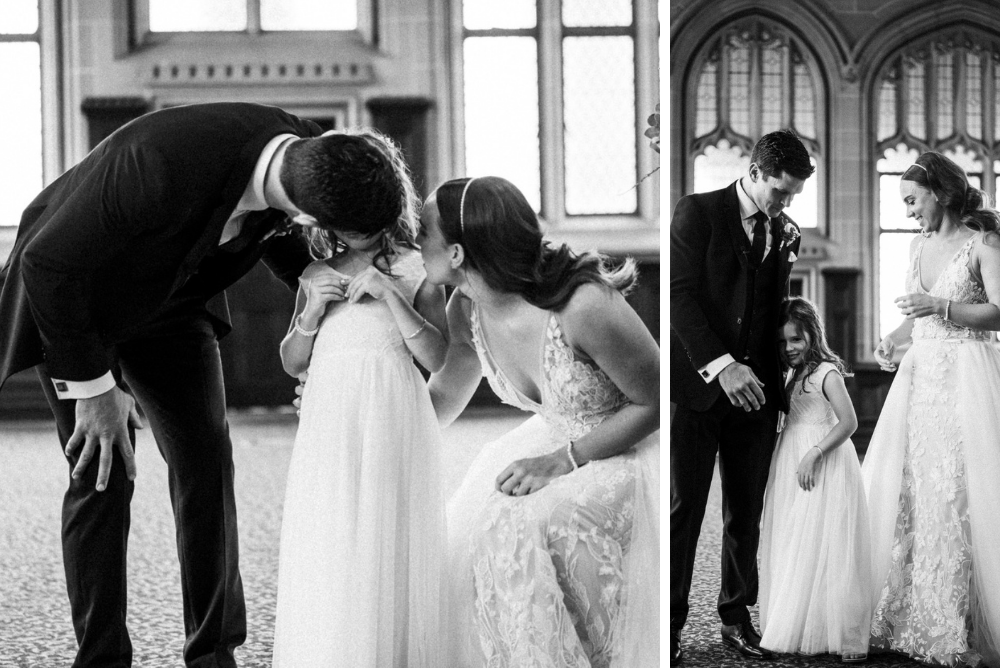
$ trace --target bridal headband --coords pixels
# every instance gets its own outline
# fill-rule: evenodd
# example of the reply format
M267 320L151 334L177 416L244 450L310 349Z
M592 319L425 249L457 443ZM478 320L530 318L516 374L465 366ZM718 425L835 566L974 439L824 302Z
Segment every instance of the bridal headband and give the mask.
M464 202L469 188L476 177L473 177L468 180L463 189L460 201L460 227L462 235L464 236Z
M926 174L927 170L926 167L923 166L918 163L912 163L914 164L910 166L913 167L917 167L924 170Z

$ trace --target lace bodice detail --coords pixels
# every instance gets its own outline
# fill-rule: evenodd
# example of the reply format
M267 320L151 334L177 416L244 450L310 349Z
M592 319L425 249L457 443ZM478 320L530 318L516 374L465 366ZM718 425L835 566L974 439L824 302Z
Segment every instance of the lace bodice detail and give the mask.
M829 401L825 397L822 387L823 381L827 373L831 371L837 372L835 366L828 362L823 362L807 377L796 381L790 393L790 408L786 424L788 428L799 426L822 426L830 429L837 424L838 420Z
M547 323L542 358L541 403L537 403L526 397L516 388L497 365L485 342L480 323L477 307L473 305L470 315L473 341L482 365L483 373L493 390L503 402L515 407L538 414L547 422L571 439L579 438L628 403L628 399L603 371L577 358L564 336L555 313L551 313Z
M920 258L925 239L921 238L912 256L906 282L907 293L923 293L950 300L954 303L981 304L988 302L988 297L981 283L976 280L968 266L971 252L977 237L975 234L962 246L942 272L933 286L928 291L922 287L920 277ZM990 340L990 332L963 327L945 319L940 314L915 319L912 334L913 340L924 339L957 339Z

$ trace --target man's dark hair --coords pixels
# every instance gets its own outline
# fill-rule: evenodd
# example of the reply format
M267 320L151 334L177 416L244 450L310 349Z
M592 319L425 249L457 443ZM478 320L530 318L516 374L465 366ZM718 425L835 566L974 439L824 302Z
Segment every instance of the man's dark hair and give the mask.
M776 131L765 135L754 145L751 157L751 162L756 163L763 174L769 177L778 177L784 172L795 178L804 180L814 173L815 167L811 164L808 152L795 133L790 129Z
M280 177L281 183L291 201L302 211L316 218L321 228L353 231L365 234L374 234L393 226L403 213L405 188L390 159L365 137L347 134L333 134L294 141L287 149Z

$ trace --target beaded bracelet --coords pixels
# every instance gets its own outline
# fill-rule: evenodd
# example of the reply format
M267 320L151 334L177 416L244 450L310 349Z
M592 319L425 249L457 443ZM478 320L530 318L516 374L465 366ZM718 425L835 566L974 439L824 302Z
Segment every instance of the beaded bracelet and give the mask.
M574 441L569 441L566 447L566 452L574 471L580 468L573 455L572 449L574 444Z
M945 321L946 320L950 320L950 310L951 300L947 300L944 316Z
M414 338L422 332L426 326L428 322L426 318L422 318L422 322L416 331L409 335L403 338L408 340Z
M309 330L303 328L300 323L301 322L302 314L299 314L294 321L294 325L293 330L305 337L310 338L316 336L319 330L319 325L315 329Z

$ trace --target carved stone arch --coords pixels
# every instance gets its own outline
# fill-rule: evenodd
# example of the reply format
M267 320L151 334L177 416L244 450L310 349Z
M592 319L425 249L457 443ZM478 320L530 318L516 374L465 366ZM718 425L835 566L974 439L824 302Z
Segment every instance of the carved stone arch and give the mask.
M801 3L790 3L784 0L733 0L725 2L704 3L680 16L671 24L671 140L674 145L685 149L671 151L671 203L675 203L684 193L687 153L687 128L694 119L688 118L689 81L706 56L705 47L708 41L731 24L752 17L759 17L775 23L797 39L815 60L821 99L828 104L831 98L831 73L855 72L848 42L841 28L828 17Z
M895 16L876 26L858 41L853 51L852 61L858 63L862 94L873 95L873 86L886 61L911 42L930 37L937 33L945 33L960 29L987 34L1000 39L1000 12L986 7L982 3L969 0L960 0L944 4L936 4L917 11L908 10Z

